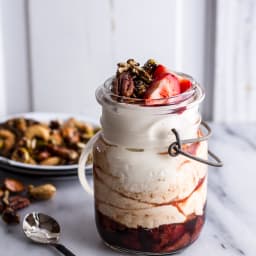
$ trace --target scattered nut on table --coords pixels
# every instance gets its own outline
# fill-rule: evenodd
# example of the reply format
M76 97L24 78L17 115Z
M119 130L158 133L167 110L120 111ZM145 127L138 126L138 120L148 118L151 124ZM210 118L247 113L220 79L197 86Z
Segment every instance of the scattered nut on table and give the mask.
M50 184L44 184L37 186L30 185L28 186L24 185L21 181L11 178L6 178L1 182L0 180L0 213L4 222L8 224L18 224L20 221L20 217L17 211L29 206L32 203L38 201L51 199L56 193L56 189L54 185Z
M38 186L29 185L28 188L28 192L29 196L33 199L40 200L48 200L52 198L55 194L56 192L56 188L51 184L47 184Z

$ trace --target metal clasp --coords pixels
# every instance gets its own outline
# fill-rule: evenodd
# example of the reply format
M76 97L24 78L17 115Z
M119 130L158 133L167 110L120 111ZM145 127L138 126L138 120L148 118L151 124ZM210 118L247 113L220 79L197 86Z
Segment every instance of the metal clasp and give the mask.
M212 133L211 129L208 124L203 121L202 120L201 125L207 130L206 134L202 136L197 138L184 140L180 140L180 138L179 134L176 129L172 129L172 131L176 137L176 141L171 144L168 149L168 152L170 156L175 157L179 155L180 154L185 156L196 161L212 166L218 167L222 167L223 165L222 161L213 153L209 150L208 151L209 156L212 156L210 157L216 161L214 162L213 162L200 158L197 157L184 151L183 151L181 146L185 144L195 143L203 141L208 140Z

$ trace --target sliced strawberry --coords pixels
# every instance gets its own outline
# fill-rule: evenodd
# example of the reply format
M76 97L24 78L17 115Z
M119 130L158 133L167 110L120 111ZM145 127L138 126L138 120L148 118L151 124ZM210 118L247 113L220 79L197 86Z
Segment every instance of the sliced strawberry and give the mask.
M168 100L165 100L180 93L180 88L178 78L174 75L169 73L165 73L165 74L160 75L155 79L147 90L144 97L146 100L146 105L163 104L168 104ZM155 98L156 99L163 99L162 101L158 101L154 103Z
M153 78L157 78L162 75L169 73L170 73L166 67L160 64L156 67L156 70L154 71Z
M190 80L185 79L181 79L179 80L180 88L180 92L182 93L186 91L191 88L192 84Z

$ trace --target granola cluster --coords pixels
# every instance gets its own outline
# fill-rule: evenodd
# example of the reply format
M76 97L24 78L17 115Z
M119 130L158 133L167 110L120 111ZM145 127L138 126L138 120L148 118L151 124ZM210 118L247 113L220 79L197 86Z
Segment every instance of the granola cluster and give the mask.
M146 91L148 87L149 87L153 80L153 74L158 64L152 59L150 59L142 66L137 62L133 59L130 59L126 62L122 62L117 64L118 68L117 69L116 76L112 84L112 92L117 95L127 97L143 99Z

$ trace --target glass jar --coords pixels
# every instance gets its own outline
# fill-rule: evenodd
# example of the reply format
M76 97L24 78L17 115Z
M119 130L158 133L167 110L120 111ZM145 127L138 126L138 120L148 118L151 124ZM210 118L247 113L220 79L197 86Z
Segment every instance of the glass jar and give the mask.
M181 154L170 156L170 144L177 142L173 128L178 134L181 142L195 138L200 138L203 134L200 128L201 118L199 106L204 98L204 92L202 88L194 79L187 75L178 73L191 81L193 86L190 90L168 99L155 100L148 105L144 100L120 97L112 94L110 89L112 78L108 79L96 92L96 97L102 108L101 124L102 129L87 145L80 159L79 170L79 177L82 185L88 192L92 193L84 173L84 166L89 152L93 147L93 173L96 225L99 233L105 244L112 248L132 253L159 254L168 254L176 252L188 246L197 239L204 224L207 187L207 165L198 162ZM181 150L186 153L207 160L207 140L191 143L181 145Z

